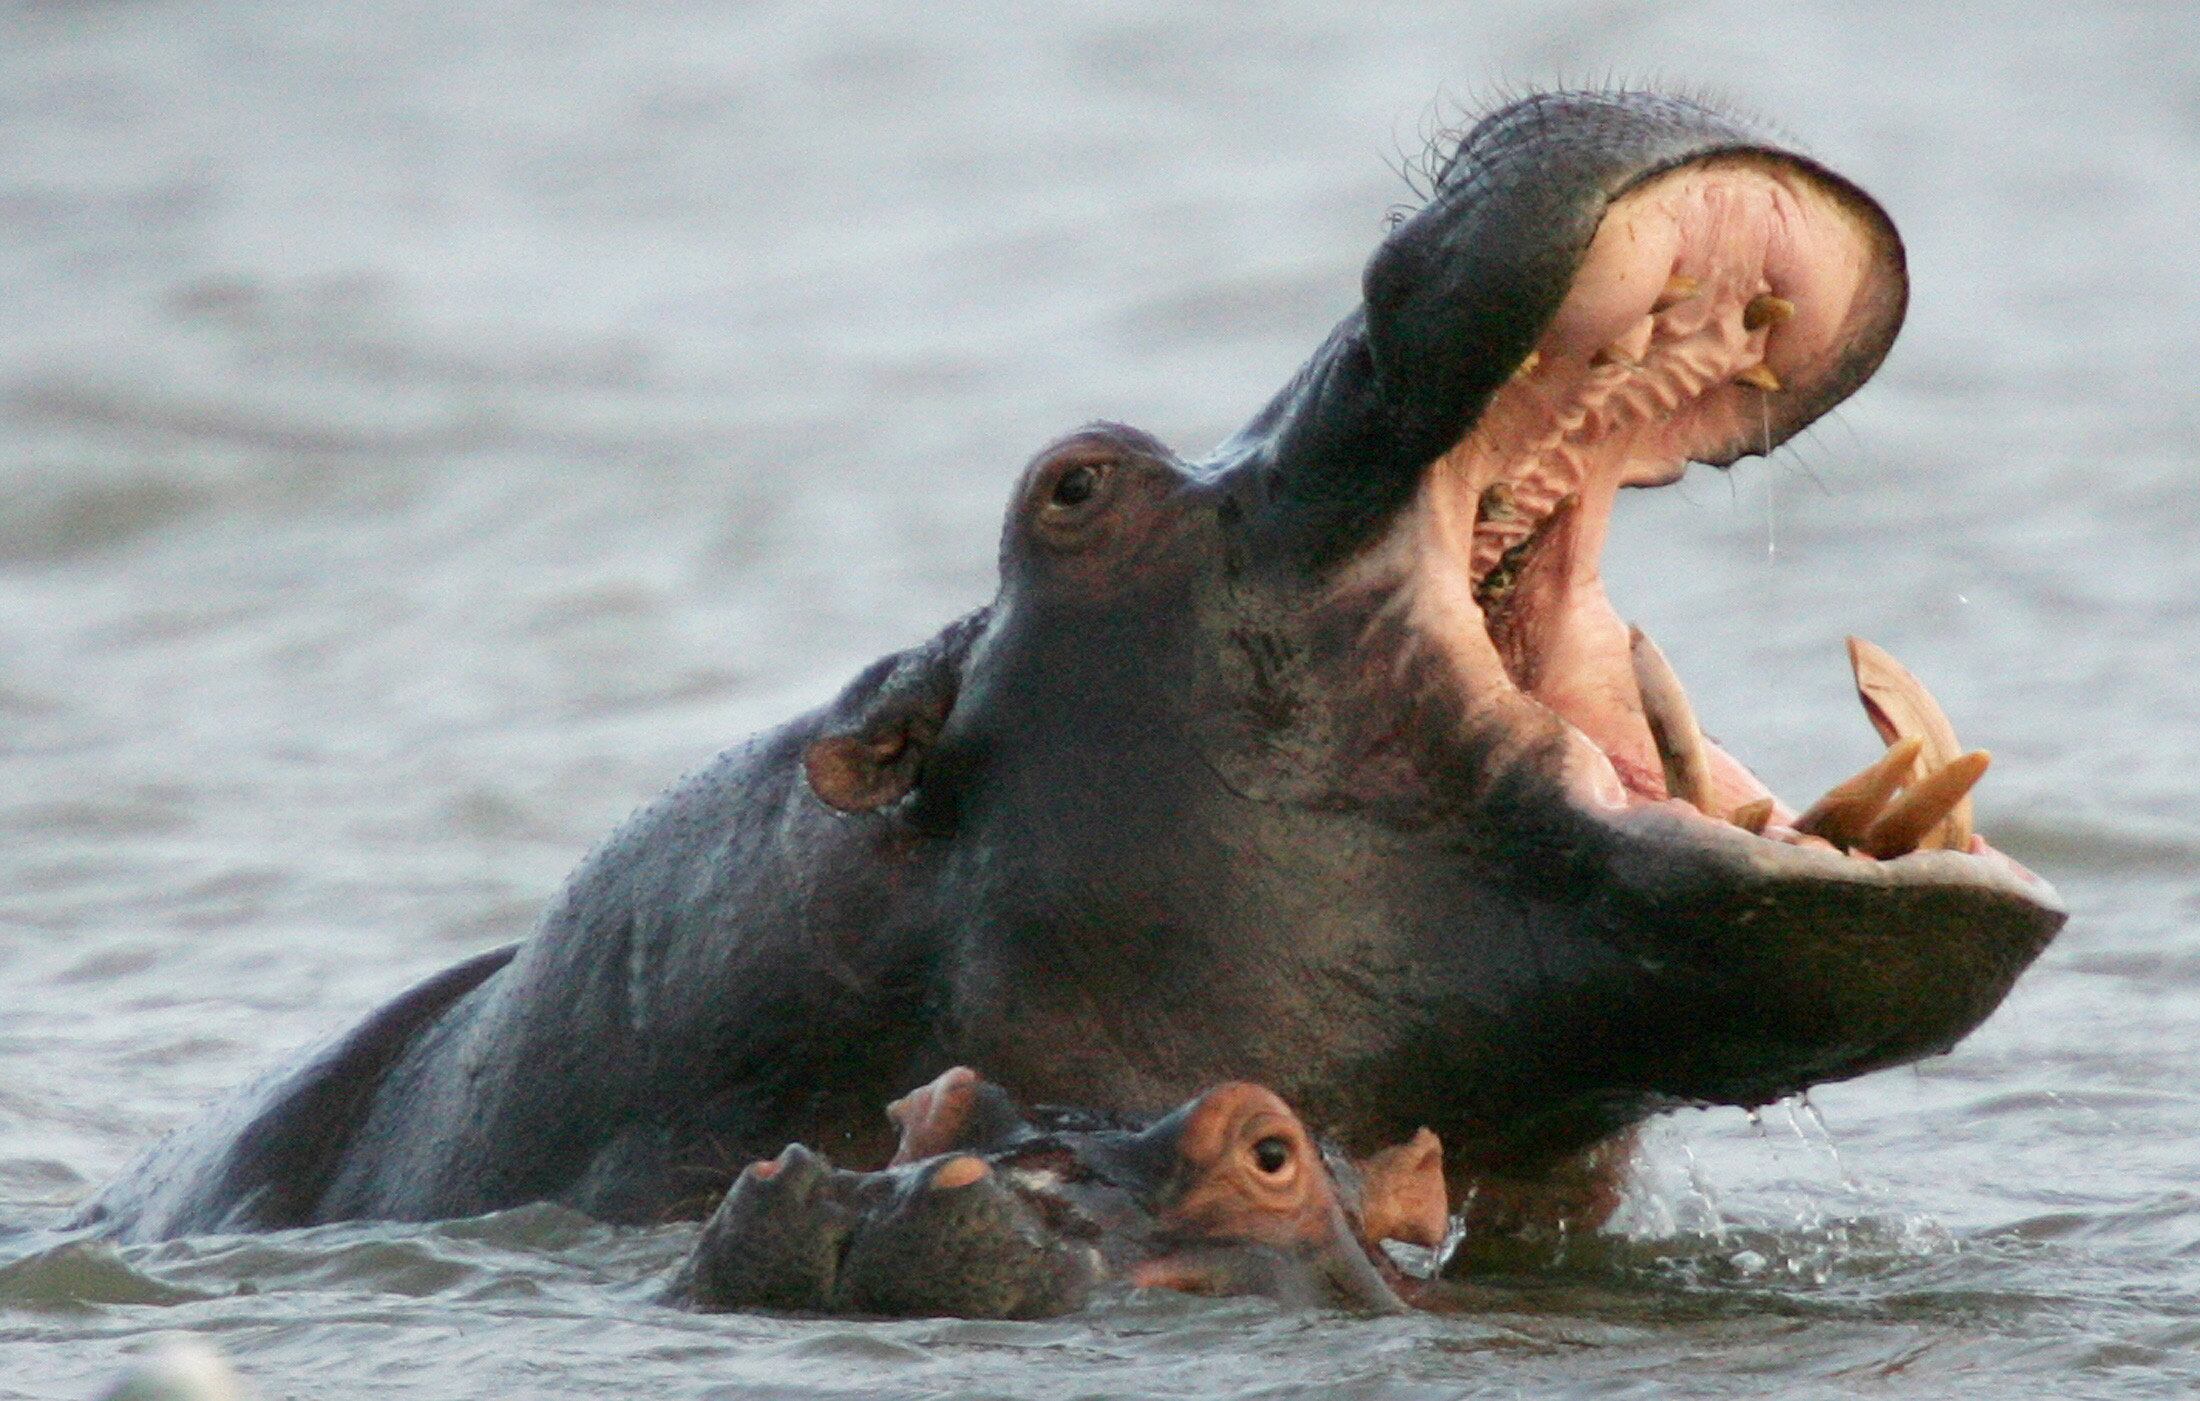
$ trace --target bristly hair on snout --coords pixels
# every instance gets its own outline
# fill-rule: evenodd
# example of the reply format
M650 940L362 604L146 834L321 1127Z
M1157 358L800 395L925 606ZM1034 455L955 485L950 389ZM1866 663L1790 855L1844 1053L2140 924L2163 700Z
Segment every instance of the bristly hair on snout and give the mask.
M1609 71L1595 82L1574 82L1559 74L1545 84L1498 77L1473 88L1462 98L1441 89L1422 106L1410 144L1399 137L1384 162L1409 191L1411 197L1393 202L1385 210L1382 227L1393 230L1432 201L1462 148L1492 119L1538 120L1554 106L1587 97L1617 99L1669 101L1762 131L1799 155L1815 154L1799 133L1729 91L1707 81L1624 80Z

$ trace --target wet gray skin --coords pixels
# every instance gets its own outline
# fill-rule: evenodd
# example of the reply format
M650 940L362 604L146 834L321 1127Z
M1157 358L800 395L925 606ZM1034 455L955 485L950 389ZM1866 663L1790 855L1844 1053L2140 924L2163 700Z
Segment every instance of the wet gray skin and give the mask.
M1051 1230L1038 1207L990 1175L973 1184L947 1188L936 1183L945 1158L891 1171L856 1173L839 1170L800 1145L792 1145L770 1164L773 1176L745 1173L708 1221L703 1236L671 1286L669 1300L706 1309L751 1309L838 1314L1028 1318L1054 1316L1083 1306L1107 1273L1095 1249Z
M1481 122L1442 160L1431 201L1387 235L1366 269L1363 302L1274 401L1208 459L1190 464L1135 429L1095 425L1042 451L1010 498L994 601L861 675L831 704L736 746L633 817L582 865L526 943L457 966L173 1136L86 1206L83 1223L139 1237L365 1217L431 1219L549 1198L616 1221L702 1213L749 1160L801 1141L864 1168L892 1151L874 1105L958 1061L1032 1099L1156 1115L1218 1080L1259 1080L1353 1153L1434 1127L1477 1231L1596 1223L1613 1205L1627 1130L1675 1104L1750 1104L1946 1050L1987 1017L2064 921L2051 889L1983 843L1867 859L1799 840L1784 802L1759 834L1724 814L1767 795L1736 759L1708 750L1709 806L1669 801L1619 626L1595 573L1613 495L1774 447L1864 382L1896 334L1906 290L1899 239L1856 187L1715 110L1647 94L1532 97Z

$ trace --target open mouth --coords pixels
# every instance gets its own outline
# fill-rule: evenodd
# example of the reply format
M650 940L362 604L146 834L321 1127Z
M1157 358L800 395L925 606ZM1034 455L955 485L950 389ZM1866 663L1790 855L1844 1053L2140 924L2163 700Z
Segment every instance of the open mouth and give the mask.
M1884 757L1807 806L1789 805L1699 730L1680 684L1653 644L1626 625L1604 594L1599 562L1618 490L1675 482L1691 460L1722 464L1770 449L1846 394L1878 365L1900 321L1906 291L1899 246L1877 210L1798 164L1748 153L1715 157L1646 180L1612 201L1556 315L1466 436L1424 473L1414 503L1350 582L1384 587L1415 638L1442 651L1477 704L1535 703L1566 724L1566 784L1586 806L1614 813L1659 804L1775 843L1884 862L1929 849L1981 856L2031 878L1975 836L1969 794L1989 756L1962 750L1941 708L1907 670L1878 648L1852 639L1850 653L1867 714L1889 747Z

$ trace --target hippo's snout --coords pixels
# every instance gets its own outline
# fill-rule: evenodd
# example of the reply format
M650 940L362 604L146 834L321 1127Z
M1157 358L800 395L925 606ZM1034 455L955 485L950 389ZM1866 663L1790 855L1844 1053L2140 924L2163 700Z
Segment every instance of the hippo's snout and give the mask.
M844 1172L799 1143L744 1170L712 1216L672 1292L706 1309L1021 1318L1057 1315L1082 1305L1101 1272L1093 1251L1063 1239L981 1159L968 1155L941 1156L879 1173Z
M857 1222L856 1214L833 1187L834 1168L801 1144L790 1144L774 1159L754 1163L744 1170L710 1219L674 1290L706 1307L803 1311L825 1308L834 1295L840 1260Z
M1101 1260L1091 1247L1066 1238L979 1158L962 1155L924 1161L883 1208L860 1224L844 1260L836 1299L843 1309L888 1315L1032 1318L1060 1315L1082 1305L1102 1276Z

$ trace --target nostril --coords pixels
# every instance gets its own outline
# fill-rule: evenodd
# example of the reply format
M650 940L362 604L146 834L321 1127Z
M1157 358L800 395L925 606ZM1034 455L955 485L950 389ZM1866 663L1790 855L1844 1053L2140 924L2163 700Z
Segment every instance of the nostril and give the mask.
M1271 1135L1260 1140L1252 1147L1255 1164L1262 1173L1273 1176L1282 1172L1291 1162L1291 1146L1283 1137Z
M775 1159L754 1164L743 1172L744 1179L768 1184L776 1191L801 1195L806 1195L831 1176L833 1169L828 1161L800 1143L790 1143Z
M968 1187L990 1175L990 1167L981 1159L966 1155L950 1159L934 1172L928 1184L934 1190L950 1190Z

